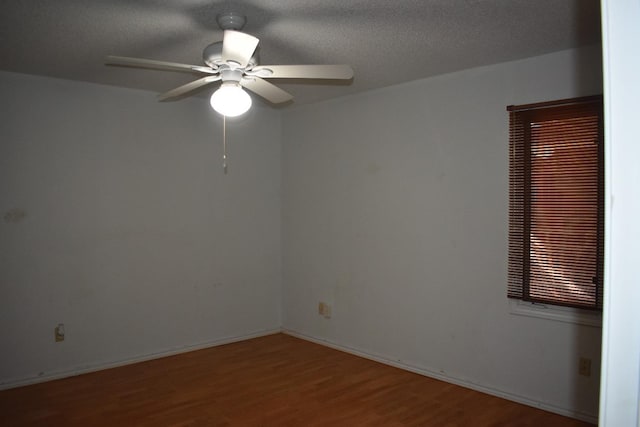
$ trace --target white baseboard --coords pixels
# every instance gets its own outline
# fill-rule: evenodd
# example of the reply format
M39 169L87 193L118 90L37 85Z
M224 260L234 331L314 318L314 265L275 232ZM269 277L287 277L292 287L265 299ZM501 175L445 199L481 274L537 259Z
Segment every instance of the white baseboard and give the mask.
M429 369L415 366L394 360L383 355L370 353L370 352L355 348L338 344L328 340L316 338L290 329L283 328L282 332L288 335L358 356L422 375L498 397L565 416L588 422L596 425L598 421L598 415L586 413L560 407L548 403L536 401L523 396L474 383Z
M107 369L123 366L174 355L232 343L274 334L282 332L280 328L264 330L243 335L223 338L211 341L166 350L114 361L61 371L55 371L44 375L24 378L9 381L0 385L0 390L4 390L59 379L65 378Z

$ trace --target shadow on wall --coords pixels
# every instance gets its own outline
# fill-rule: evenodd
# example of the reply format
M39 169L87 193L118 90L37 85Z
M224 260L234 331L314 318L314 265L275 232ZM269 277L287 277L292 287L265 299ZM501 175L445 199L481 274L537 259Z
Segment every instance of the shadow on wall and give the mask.
M597 349L601 349L602 328L593 326L575 325L575 332L572 343L567 343L575 350L568 365L575 366L575 371L568 373L574 380L570 383L574 384L571 397L573 403L577 406L577 402L590 400L591 396L599 397L600 379L600 352L594 353L593 342L597 340L598 344ZM577 93L585 93L583 88L602 87L602 67L595 69L587 64L595 63L593 55L598 55L597 63L602 64L602 58L601 39L595 40L585 39L586 34L593 34L593 26L601 27L600 4L598 0L576 2L576 20L577 24L575 36L578 42L585 44L594 44L594 49L577 49L573 80ZM591 404L593 415L598 413L598 400L593 400ZM601 33L600 29L597 34Z
M582 45L591 45L598 46L597 53L599 57L598 63L602 64L602 50L601 48L602 40L600 36L601 30L600 0L578 1L575 8L576 12L576 29L574 39L574 43ZM596 50L584 49L576 49L576 66L573 78L577 89L583 88L594 87L594 83L598 83L598 86L602 87L602 67L595 69L589 66L592 62L589 60ZM599 35L598 39L592 39L594 33ZM595 25L598 29L597 33L593 31Z
M583 414L589 416L598 414L600 379L600 368L601 360L599 351L594 353L601 348L601 341L602 331L601 327L593 326L575 325L573 338L573 342L567 344L575 350L570 353L572 359L569 361L568 366L575 366L575 369L568 374L572 380L573 387L570 398L574 407L578 407L579 402L589 402L589 414ZM598 343L597 347L593 346L594 341Z

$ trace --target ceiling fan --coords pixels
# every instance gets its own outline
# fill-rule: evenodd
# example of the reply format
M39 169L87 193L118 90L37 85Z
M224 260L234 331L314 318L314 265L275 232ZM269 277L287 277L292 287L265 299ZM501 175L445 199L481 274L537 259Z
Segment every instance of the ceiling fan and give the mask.
M215 82L221 81L221 87L213 93L210 102L215 110L226 117L239 116L251 107L251 98L243 89L244 87L274 104L284 103L293 99L292 95L267 81L267 79L314 79L347 80L353 78L353 69L348 65L260 65L257 50L259 39L240 31L246 23L246 17L236 13L229 12L218 15L217 20L219 26L224 32L223 40L209 45L203 50L203 60L206 65L192 65L146 59L116 56L108 56L106 62L110 65L128 66L173 71L178 71L203 74L203 77L159 95L159 101L170 101L189 94L197 89Z

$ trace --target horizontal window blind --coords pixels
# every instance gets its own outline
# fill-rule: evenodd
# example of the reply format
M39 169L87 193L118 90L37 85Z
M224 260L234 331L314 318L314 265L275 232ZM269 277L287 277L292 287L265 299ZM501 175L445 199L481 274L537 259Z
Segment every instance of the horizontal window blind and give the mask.
M601 97L595 97L510 108L510 177L509 230L509 271L508 296L529 301L598 309L602 307L603 196L601 122Z

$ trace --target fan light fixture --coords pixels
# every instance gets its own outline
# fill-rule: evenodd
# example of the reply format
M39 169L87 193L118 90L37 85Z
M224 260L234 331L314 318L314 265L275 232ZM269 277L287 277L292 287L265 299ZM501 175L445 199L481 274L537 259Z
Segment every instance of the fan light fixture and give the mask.
M210 103L213 109L217 112L228 117L236 117L248 111L252 104L251 98L247 92L240 87L240 85L235 82L226 82L211 95Z

